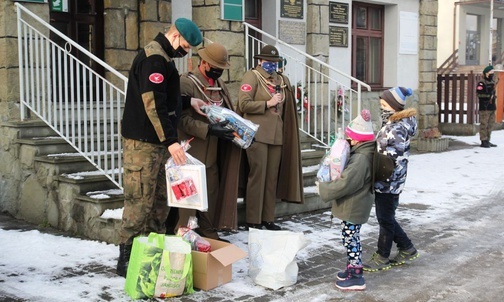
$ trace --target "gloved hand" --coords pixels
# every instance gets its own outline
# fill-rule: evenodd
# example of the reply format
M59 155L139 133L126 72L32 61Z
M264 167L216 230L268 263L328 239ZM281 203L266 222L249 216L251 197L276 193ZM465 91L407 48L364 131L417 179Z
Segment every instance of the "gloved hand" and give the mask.
M225 126L230 122L226 120L224 121L213 124L209 124L208 127L208 135L212 135L225 140L232 141L235 137L233 133L234 131L225 127Z

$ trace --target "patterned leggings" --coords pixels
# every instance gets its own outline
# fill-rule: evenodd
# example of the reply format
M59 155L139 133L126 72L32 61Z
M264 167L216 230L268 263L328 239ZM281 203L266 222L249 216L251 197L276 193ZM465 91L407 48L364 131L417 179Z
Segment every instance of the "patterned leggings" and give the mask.
M347 253L347 259L349 264L353 266L362 266L362 248L360 240L360 234L361 224L353 224L343 220L341 224L342 228L342 239L343 245L346 249Z

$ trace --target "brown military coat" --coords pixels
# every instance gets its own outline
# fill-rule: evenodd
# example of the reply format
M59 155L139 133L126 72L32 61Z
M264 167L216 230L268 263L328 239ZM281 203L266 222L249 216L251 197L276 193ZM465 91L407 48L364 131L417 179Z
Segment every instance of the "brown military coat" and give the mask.
M199 114L191 107L183 110L178 127L178 135L180 141L195 137L190 143L191 147L187 152L202 162L208 167L217 165L219 172L218 179L209 179L207 176L207 187L212 188L219 185L217 201L208 200L215 203L213 206L215 212L209 211L214 224L217 229L237 229L237 211L238 177L241 153L241 149L233 143L220 140L216 137L212 136L207 137L209 120L207 118ZM188 74L181 75L181 94L198 98L206 101L205 97L192 80L188 78ZM206 91L208 97L213 93L215 99L219 99L218 94L222 97L223 107L233 110L233 108L228 90L222 80L218 79L213 86L222 88L221 93L214 91ZM201 83L209 84L197 67L191 73L197 77Z
M259 66L257 68L250 70L244 74L239 94L238 100L237 113L250 120L255 123L260 125L255 137L255 140L263 143L277 145L283 145L277 188L277 198L289 202L304 203L302 168L297 113L294 93L292 87L288 78L280 73L274 72L271 76ZM271 84L280 85L284 100L277 110L273 107L267 109L265 102L271 98L271 94L275 88L270 86L268 91L263 86L254 70L260 73L263 77L268 78ZM282 141L277 141L279 137Z

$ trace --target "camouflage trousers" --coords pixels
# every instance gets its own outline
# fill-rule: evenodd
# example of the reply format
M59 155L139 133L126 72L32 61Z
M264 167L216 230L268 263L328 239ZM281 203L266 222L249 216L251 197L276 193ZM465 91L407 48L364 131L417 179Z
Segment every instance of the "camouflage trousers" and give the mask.
M123 139L123 168L124 206L120 236L120 242L128 245L133 243L133 238L139 235L147 235L151 232L161 233L165 233L165 223L169 209L167 205L167 190L165 172L165 164L170 155L166 147L162 145L157 145L130 139Z
M493 129L495 122L495 111L490 111L484 110L486 111L479 111L480 129L479 133L481 142L482 141L486 140L490 141L491 133Z

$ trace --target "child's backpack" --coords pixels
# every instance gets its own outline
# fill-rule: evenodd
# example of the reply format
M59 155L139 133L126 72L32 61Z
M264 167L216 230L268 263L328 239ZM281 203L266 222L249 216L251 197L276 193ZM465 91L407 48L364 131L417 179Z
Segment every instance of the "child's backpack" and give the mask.
M395 168L395 164L393 159L385 155L378 152L375 146L375 150L373 154L373 179L372 183L379 181L387 181L391 176Z

